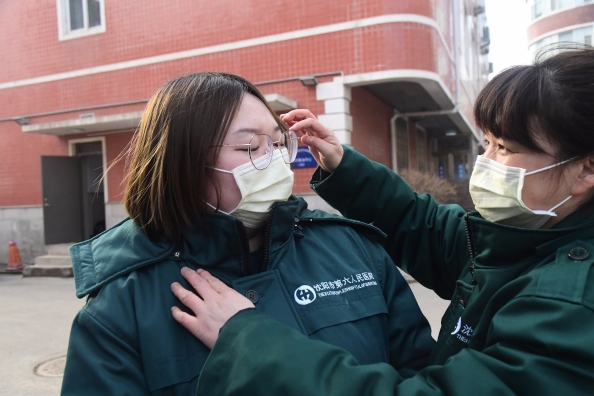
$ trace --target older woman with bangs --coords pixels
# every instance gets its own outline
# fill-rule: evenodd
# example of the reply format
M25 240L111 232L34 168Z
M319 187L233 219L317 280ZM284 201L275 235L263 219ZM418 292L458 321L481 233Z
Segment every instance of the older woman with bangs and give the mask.
M458 205L441 205L427 195L417 195L396 174L339 143L336 137L307 110L295 110L282 117L294 131L309 130L302 140L309 145L320 165L311 182L317 193L346 216L376 225L388 235L385 247L395 263L424 285L452 303L442 318L442 328L428 366L410 379L385 364L364 365L345 350L310 340L251 309L236 314L245 298L217 285L213 294L209 282L197 282L199 292L209 297L197 305L192 297L186 301L197 316L183 318L187 328L214 348L202 372L197 395L548 395L594 395L594 48L571 47L553 55L544 53L533 65L511 67L493 78L479 95L474 108L475 123L485 131L484 154L478 156L470 180L470 192L477 212L467 213ZM224 294L226 315L220 309L213 313ZM201 273L199 277L212 282L212 275ZM250 367L259 366L258 374L250 375ZM264 348L272 353L265 355L256 353Z
M130 218L94 238L71 247L77 296L88 300L73 322L62 389L62 395L194 395L202 367L209 356L209 348L181 326L190 311L181 304L197 296L188 292L206 268L223 281L212 282L214 289L227 285L245 297L242 308L253 308L310 338L346 349L362 363L386 363L410 377L424 367L434 342L408 285L376 240L384 235L372 225L319 211L311 211L304 200L291 195L294 177L289 165L296 157L298 139L270 108L261 93L244 78L224 73L199 73L172 80L161 87L150 100L126 156L128 164L124 202ZM255 353L265 356L272 352L265 348ZM219 311L225 312L224 298ZM252 366L254 374L261 368Z

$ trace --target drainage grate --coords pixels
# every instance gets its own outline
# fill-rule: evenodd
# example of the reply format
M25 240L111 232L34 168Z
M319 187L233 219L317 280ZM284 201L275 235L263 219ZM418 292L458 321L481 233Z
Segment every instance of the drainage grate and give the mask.
M55 358L40 364L34 368L34 372L36 375L44 377L62 377L64 373L65 366L66 360L66 355L61 357Z

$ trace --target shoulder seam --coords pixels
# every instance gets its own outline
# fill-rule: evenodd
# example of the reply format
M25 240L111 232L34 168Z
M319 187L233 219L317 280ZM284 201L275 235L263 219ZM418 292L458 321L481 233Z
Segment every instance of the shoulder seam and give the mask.
M127 345L136 352L139 357L140 355L141 354L120 336L118 335L107 326L98 319L92 314L88 310L86 304L79 312L80 314L84 314L86 315L93 320L96 324L104 329L116 338Z

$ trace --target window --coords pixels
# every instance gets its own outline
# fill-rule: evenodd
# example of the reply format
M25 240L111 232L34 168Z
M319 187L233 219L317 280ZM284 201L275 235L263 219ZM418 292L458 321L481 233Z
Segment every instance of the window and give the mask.
M560 42L574 42L582 44L592 45L593 26L589 26L581 28L575 29L562 32L545 37L529 46L529 50L534 54L540 49L545 46L555 43Z
M534 3L533 7L532 5L532 19L535 19L540 17L543 13L543 0L536 0Z
M558 12L567 9L577 7L594 3L594 0L531 0L531 16L533 20L542 17L546 16L554 12Z
M553 11L573 7L575 6L575 1L573 0L551 0L551 10Z
M105 23L104 0L57 0L59 25L59 39L63 40L85 36L105 32Z
M575 29L573 32L573 41L579 43L591 45L592 39L591 41L592 35L592 26L584 28L579 29Z

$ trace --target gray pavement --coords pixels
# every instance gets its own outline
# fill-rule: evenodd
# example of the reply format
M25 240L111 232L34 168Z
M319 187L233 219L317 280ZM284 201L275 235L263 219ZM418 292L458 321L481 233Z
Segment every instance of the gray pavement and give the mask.
M73 278L26 278L13 274L1 274L0 282L0 395L20 396L39 395L59 395L62 377L42 377L33 373L36 366L53 359L63 357L66 353L71 323L79 309L84 305L84 300L78 300L75 295Z
M61 373L67 348L70 327L75 315L84 304L84 299L80 300L75 297L73 278L52 278L42 277L24 278L19 275L0 274L0 395L21 396L52 396L59 395L62 380ZM449 302L440 299L432 292L414 282L410 285L421 308L429 320L435 338L439 329L441 317ZM50 365L42 366L42 371L47 375L56 375L52 377L36 375L35 367L49 361L55 361Z

